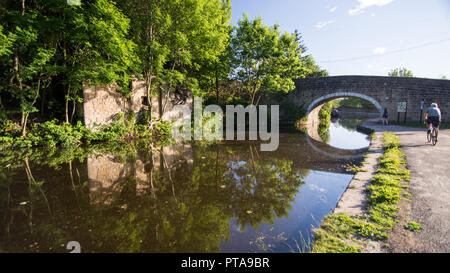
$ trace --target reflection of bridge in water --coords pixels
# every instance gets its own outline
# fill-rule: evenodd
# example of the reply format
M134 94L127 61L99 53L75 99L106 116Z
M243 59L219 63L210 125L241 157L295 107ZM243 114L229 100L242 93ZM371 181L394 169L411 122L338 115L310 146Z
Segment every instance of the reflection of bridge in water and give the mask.
M329 145L322 141L317 141L309 136L308 134L307 137L307 141L311 148L315 150L315 151L324 155L327 157L343 160L356 160L362 158L368 149L369 148L355 149L340 149Z
M307 132L306 136L306 140L308 144L314 151L323 155L327 157L336 159L341 160L356 160L362 158L368 149L368 147L359 149L342 149L331 146L326 143L322 139L319 134L319 129L320 121L316 118L312 118L312 122L308 123L306 126Z

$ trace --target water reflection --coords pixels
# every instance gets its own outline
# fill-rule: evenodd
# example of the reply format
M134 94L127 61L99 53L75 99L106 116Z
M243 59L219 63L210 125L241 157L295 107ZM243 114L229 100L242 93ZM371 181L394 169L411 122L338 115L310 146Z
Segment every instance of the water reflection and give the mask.
M366 134L356 131L357 126L363 122L357 119L339 119L336 121L331 123L329 128L329 132L330 136L328 143L330 146L335 147L341 149L358 149L368 147L370 144L370 137Z
M53 151L36 150L20 154L3 151L0 172L0 250L8 252L67 252L64 245L70 241L79 241L84 252L289 252L297 243L301 243L298 232L311 239L311 228L318 225L324 216L333 210L351 177L343 168L348 162L331 159L316 152L308 145L304 136L297 134L285 134L280 136L280 148L275 152L259 152L259 142L238 142L206 146L190 144L179 144L168 147L148 147L137 149L133 147L110 148L76 148Z

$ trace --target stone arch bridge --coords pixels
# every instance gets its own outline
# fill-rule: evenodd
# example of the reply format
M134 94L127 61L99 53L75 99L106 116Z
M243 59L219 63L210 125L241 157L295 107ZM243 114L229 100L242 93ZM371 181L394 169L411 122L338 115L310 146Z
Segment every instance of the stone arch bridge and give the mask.
M424 111L433 102L437 102L442 112L442 121L450 122L450 80L443 80L419 78L392 77L374 76L334 76L328 77L297 79L295 81L296 88L286 97L285 102L288 101L306 110L308 115L316 115L324 103L334 99L348 97L358 97L364 99L373 103L379 111L381 116L384 108L388 108L389 120L397 120L398 116L397 111L397 106L399 102L407 102L406 120L411 121L419 121L421 110L420 108L422 99L424 102ZM405 113L401 113L400 120L404 121ZM283 107L281 107L281 116L283 116Z

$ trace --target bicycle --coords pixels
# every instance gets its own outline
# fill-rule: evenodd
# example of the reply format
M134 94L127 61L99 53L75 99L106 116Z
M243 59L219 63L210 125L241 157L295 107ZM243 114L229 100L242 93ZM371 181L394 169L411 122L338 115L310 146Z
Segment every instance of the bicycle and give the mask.
M436 146L438 136L437 133L436 127L435 126L433 122L432 124L432 128L430 132L428 129L427 134L427 140L428 142L432 142L433 147L435 144Z

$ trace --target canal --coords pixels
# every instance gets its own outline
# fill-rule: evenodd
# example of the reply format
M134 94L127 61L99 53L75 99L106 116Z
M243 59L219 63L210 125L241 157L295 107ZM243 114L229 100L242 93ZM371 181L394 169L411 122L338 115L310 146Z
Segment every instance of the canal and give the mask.
M211 145L188 143L157 147L150 146L139 148L98 146L51 150L40 149L18 153L2 151L0 173L0 252L68 252L65 247L70 240L80 242L82 252L299 252L308 250L313 240L313 229L319 226L324 217L332 211L354 175L346 171L346 166L354 162L369 143L369 137L356 131L357 120L341 120L331 124L325 141L318 141L298 132L281 132L279 149L273 152L261 152L257 141L228 142ZM328 155L343 152L338 158Z

